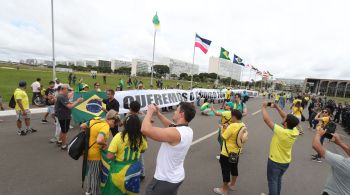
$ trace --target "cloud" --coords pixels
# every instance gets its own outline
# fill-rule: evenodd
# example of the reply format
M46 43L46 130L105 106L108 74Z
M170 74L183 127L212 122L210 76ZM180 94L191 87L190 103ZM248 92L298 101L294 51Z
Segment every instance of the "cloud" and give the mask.
M114 58L131 59L137 57L152 59L153 35L152 17L157 10L161 24L161 30L157 33L156 50L156 59L163 57L170 57L192 62L193 45L195 32L213 41L210 49L207 55L202 54L198 49L196 53L195 63L200 65L200 71L207 71L210 56L218 56L220 46L228 49L231 54L236 53L247 63L257 66L260 70L269 70L275 77L298 78L313 77L349 79L350 69L346 67L350 62L350 57L347 53L350 49L350 26L347 21L350 16L348 9L350 2L341 0L330 3L324 0L314 0L304 1L300 0L290 1L271 0L265 1L254 0L240 1L179 0L175 1L163 1L159 0L143 1L139 0L125 1L103 0L99 1L91 0L71 0L69 1L54 1L55 15L55 39L57 59L109 59ZM0 14L0 58L4 60L19 60L25 58L34 58L51 59L51 18L50 1L42 0L14 0L10 1L0 0L2 7ZM245 80L249 78L249 70L244 73Z

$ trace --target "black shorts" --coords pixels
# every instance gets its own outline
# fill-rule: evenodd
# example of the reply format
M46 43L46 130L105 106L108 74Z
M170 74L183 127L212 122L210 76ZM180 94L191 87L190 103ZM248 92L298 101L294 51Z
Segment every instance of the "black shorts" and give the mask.
M234 176L238 176L238 162L239 158L238 156L237 163L229 163L228 159L229 158L223 155L220 155L220 163L222 172L223 182L226 183L230 182L230 175Z
M230 102L230 99L224 99L224 102Z
M67 133L70 127L70 119L65 119L63 120L59 120L59 123L61 128L61 132L63 133Z

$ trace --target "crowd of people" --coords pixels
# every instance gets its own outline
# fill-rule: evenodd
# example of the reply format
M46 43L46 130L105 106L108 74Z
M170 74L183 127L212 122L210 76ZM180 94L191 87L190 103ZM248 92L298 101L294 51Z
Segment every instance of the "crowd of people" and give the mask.
M145 194L150 195L176 194L185 178L184 162L193 138L193 131L189 124L196 115L196 109L194 103L182 102L178 105L173 114L172 120L163 115L160 108L154 104L149 105L146 113L140 112L140 104L136 101L130 102L128 114L119 114L119 102L114 98L115 90L109 89L106 92L107 98L103 100L107 107L102 110L107 113L105 118L94 118L79 125L83 131L89 132L89 138L87 156L86 180L84 188L87 195L109 194L101 186L102 160L102 153L107 153L107 159L122 163L139 164L137 184L145 177L143 154L148 148L147 137L161 143L156 162L156 169L152 180L147 186ZM308 121L310 130L316 131L312 144L316 154L312 156L312 160L321 162L322 157L332 167L330 176L327 181L323 193L324 195L341 194L350 194L350 146L341 141L340 137L335 131L334 124L340 122L341 114L344 107L342 104L332 104L321 98L303 94L298 95L291 99L286 93L282 92L269 95L270 102L263 102L261 110L263 119L266 124L273 132L267 164L267 177L269 194L274 195L281 194L283 176L292 161L292 149L297 137L304 134L301 124L302 121ZM233 94L229 87L219 110L213 107L214 100L205 98L201 106L202 97L197 97L196 103L202 114L207 115L211 112L220 118L218 126L218 153L216 157L219 161L222 175L222 186L213 189L214 193L227 195L229 191L235 190L239 172L238 165L244 146L248 139L248 131L244 118L248 113L247 105L249 97L245 92ZM47 110L42 119L42 123L47 123L49 115L55 123L55 130L50 141L57 144L62 150L67 150L68 146L67 134L70 128L71 116L71 109L83 101L81 97L73 101L73 91L91 91L81 78L75 90L67 84L63 84L58 81L50 81L44 94ZM30 126L30 115L28 95L25 91L28 84L24 81L20 81L14 95L18 134L23 136L37 131ZM324 147L323 142L327 139L331 140L342 148L348 156L346 157L331 152ZM283 123L274 122L268 113L268 108L274 108L279 114ZM40 77L31 85L34 94L42 91L42 87ZM155 115L165 127L155 127L152 119ZM95 81L93 91L102 92L99 83ZM108 175L108 180L117 185L118 178ZM289 101L291 105L289 114L284 110ZM308 109L308 119L304 117L304 108ZM124 84L119 81L118 89L123 90ZM128 85L135 85L129 78ZM26 128L21 128L23 120ZM135 189L138 195L140 189ZM125 186L116 186L121 188Z

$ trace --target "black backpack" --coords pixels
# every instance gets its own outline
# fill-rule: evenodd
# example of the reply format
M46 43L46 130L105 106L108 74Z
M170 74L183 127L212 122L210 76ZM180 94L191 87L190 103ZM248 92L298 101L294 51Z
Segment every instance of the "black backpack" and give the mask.
M9 102L9 107L11 108L15 108L16 104L16 102L13 94Z
M75 160L77 160L83 155L85 148L86 145L88 145L88 149L90 149L96 142L89 146L90 130L90 128L97 124L102 122L97 122L84 131L79 132L69 143L68 146L68 152L69 156Z

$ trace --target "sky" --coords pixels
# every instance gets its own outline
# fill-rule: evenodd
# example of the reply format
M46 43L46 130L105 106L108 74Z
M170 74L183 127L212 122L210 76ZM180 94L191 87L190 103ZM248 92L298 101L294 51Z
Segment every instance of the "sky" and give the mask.
M139 58L152 59L153 38L154 30L152 22L153 15L157 12L159 17L161 28L156 37L156 58L169 57L186 61L192 62L195 33L213 42L207 54L196 48L195 63L200 65L200 72L208 72L209 56L219 56L220 46L229 51L232 59L233 52L242 58L244 63L250 64L263 71L267 70L277 78L286 78L303 79L307 77L339 79L350 79L350 54L350 13L348 9L350 5L350 1L342 0L331 1L321 0L295 0L291 1L279 0L246 0L242 1L234 0L176 0L171 1L163 0L130 0L126 1L116 0L54 0L55 38L56 60L120 59L129 61L133 58ZM17 61L28 58L51 59L51 8L50 0L0 0L0 59ZM248 78L250 73L246 71L244 77Z

